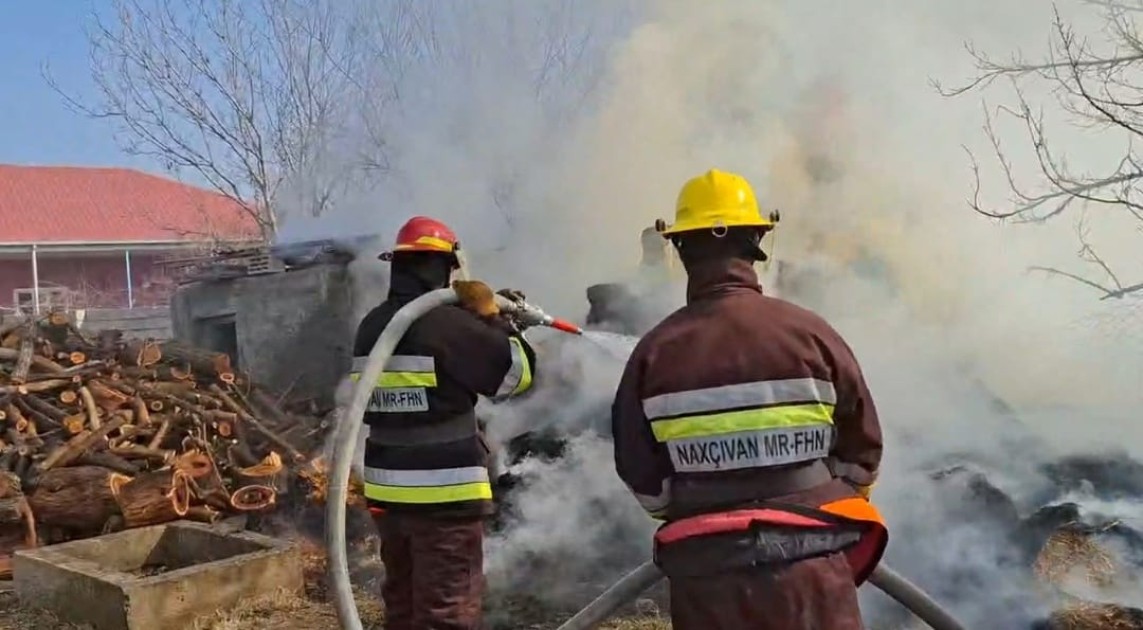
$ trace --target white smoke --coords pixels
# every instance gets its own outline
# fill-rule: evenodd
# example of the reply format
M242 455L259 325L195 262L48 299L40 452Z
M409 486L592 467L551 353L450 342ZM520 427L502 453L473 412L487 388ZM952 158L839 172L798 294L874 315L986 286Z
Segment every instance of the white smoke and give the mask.
M994 626L997 614L1015 615L1035 603L1021 571L1000 566L1007 543L989 525L972 523L955 492L934 496L929 473L953 461L971 461L1027 511L1039 486L1035 466L1060 454L1116 445L1138 455L1141 434L1129 413L1140 401L1141 354L1100 332L1092 295L1074 284L1027 273L1029 265L1074 266L1075 239L1067 221L1034 228L995 225L967 209L972 177L961 145L987 156L979 100L942 98L929 86L930 77L954 82L974 72L961 42L1003 54L1018 47L1037 52L1050 31L1051 6L1011 0L946 3L657 0L632 2L496 2L423 10L441 19L431 41L402 67L398 100L380 117L389 133L391 172L344 199L318 224L342 233L391 235L410 214L429 214L455 226L476 276L495 285L518 287L551 312L576 317L585 310L584 287L627 275L638 259L639 231L659 217L670 218L674 197L682 181L713 166L741 172L753 182L766 207L783 210L774 254L791 265L793 282L785 296L817 309L844 334L864 365L887 432L884 471L875 496L894 528L888 561L953 604L967 622ZM583 435L560 464L525 463L534 482L515 496L523 520L490 544L488 566L491 583L509 589L552 590L552 582L520 568L526 559L548 551L563 559L553 576L574 580L614 554L616 522L634 556L647 555L649 526L613 473L605 440ZM552 348L548 370L571 379L574 396L537 392L537 400L488 411L498 436L562 420L605 426L620 363L605 354L564 344ZM1099 235L1109 249L1125 253L1136 233L1112 227ZM836 178L815 178L807 160L825 155L834 163ZM984 161L986 194L1003 203L1002 182ZM1065 2L1059 9L1082 28L1091 23L1083 6ZM1088 139L1075 159L1119 152ZM558 78L538 83L546 67ZM369 256L363 268L384 269Z

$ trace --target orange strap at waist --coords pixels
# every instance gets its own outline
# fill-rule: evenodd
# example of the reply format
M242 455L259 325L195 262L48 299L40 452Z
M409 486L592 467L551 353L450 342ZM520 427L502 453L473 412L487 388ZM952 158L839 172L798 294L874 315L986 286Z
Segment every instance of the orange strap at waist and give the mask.
M669 523L659 529L655 537L660 544L667 544L695 536L744 531L754 522L805 527L826 527L831 523L804 515L783 510L761 508L763 509L746 509L694 516Z
M745 531L757 522L770 524L812 528L841 526L847 523L858 523L864 526L861 540L844 552L853 573L855 585L863 584L880 560L888 543L888 531L880 512L870 503L859 496L825 504L816 509L799 506L742 509L725 512L699 515L664 524L655 534L655 543L665 545L691 537Z

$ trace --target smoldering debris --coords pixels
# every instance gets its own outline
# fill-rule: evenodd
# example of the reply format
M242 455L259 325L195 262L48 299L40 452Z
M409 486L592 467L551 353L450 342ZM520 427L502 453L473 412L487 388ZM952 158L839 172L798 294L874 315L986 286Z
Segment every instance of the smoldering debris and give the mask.
M1007 417L1011 425L1004 437L1006 460L987 449L951 447L888 457L897 466L906 463L910 471L907 482L890 484L891 544L887 561L924 587L971 626L1023 628L1096 628L1092 619L1114 619L1118 628L1143 628L1131 625L1143 562L1143 465L1125 452L1101 451L1054 456L1018 410L993 395L981 398L982 408ZM560 342L561 351L545 355L550 379L540 387L530 417L545 409L541 424L530 425L516 416L514 428L533 427L504 441L503 470L498 491L503 513L498 532L489 543L488 575L496 597L523 598L555 617L592 598L623 573L649 557L652 526L614 475L607 429L610 399L626 353L606 351L582 339ZM910 616L871 588L862 593L871 627L894 627ZM886 441L902 449L924 445L909 426L885 417ZM494 411L490 426L517 412L510 407ZM977 387L967 374L965 386L971 392ZM618 346L629 352L634 339ZM585 379L593 370L605 374Z

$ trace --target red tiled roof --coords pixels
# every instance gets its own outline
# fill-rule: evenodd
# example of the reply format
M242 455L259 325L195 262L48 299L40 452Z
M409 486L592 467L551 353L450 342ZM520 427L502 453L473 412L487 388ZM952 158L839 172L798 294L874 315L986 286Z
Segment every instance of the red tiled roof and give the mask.
M193 241L213 238L232 239L256 236L258 232L253 220L233 201L217 193L132 169L71 167L0 165L0 243L61 243L172 241Z

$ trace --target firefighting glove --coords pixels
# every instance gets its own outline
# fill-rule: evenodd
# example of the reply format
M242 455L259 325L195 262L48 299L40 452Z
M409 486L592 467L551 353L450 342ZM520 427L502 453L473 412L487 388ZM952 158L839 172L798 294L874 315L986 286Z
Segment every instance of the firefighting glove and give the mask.
M506 288L495 292L499 295L514 302L525 302L526 298L525 294L519 290Z
M452 282L452 287L457 294L460 306L481 317L492 317L498 315L500 311L495 299L495 295L488 285L480 281L457 280Z

